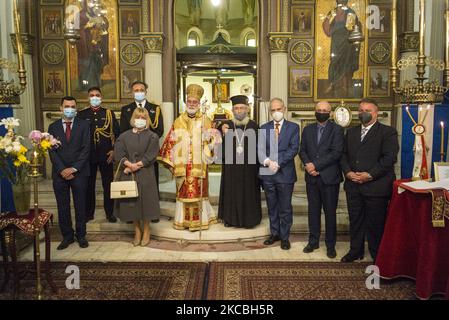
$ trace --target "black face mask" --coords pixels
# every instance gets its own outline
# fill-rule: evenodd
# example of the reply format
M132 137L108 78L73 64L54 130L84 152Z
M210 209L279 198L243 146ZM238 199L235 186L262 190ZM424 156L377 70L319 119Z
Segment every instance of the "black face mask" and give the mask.
M368 124L372 119L372 117L371 113L367 112L362 112L358 115L360 122L364 125Z
M327 121L330 117L330 113L323 113L315 112L315 116L318 122L322 123Z

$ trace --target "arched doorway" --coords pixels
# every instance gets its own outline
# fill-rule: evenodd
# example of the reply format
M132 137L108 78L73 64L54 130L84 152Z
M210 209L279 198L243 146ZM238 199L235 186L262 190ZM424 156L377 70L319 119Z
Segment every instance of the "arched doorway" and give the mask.
M254 96L257 92L257 53L259 22L259 1L255 0L192 0L190 1L175 1L173 7L174 17L177 72L177 83L176 116L184 110L184 94L186 86L192 83L201 84L205 90L204 99L208 100L210 107L208 114L212 119L216 113L230 113L231 107L229 97L238 94L248 95L251 106L251 114L253 118L257 118L257 110ZM220 99L216 97L218 83L220 83L222 95Z

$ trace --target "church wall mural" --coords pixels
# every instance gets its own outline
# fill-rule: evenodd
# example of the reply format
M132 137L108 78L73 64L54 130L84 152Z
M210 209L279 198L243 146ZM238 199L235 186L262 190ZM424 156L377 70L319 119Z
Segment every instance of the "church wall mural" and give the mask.
M69 0L66 5L75 5L79 7L80 11L80 39L75 46L67 45L68 56L69 84L70 93L77 98L87 101L86 96L87 89L93 86L101 87L103 96L106 101L119 101L119 65L117 47L118 49L118 31L117 24L118 18L117 2L114 0L103 0L99 2L100 6L96 6L90 7L87 1Z
M139 33L142 29L142 0L40 0L39 5L39 21L40 29L39 36L40 62L43 70L40 76L42 82L41 91L42 106L44 111L58 110L59 100L65 95L74 95L83 105L86 101L87 89L93 86L98 86L102 89L104 100L113 110L118 110L121 105L130 101L132 97L130 93L129 85L137 79L143 80L144 71L143 46ZM75 12L79 12L80 31L80 38L74 45L70 45L64 38L64 27L67 20L72 20ZM73 5L76 9L66 9Z
M290 25L292 36L289 46L289 103L293 109L300 109L301 104L311 104L316 101L325 100L336 102L347 101L354 102L365 96L374 97L382 103L391 101L391 93L389 89L389 66L391 55L391 39L390 16L391 3L387 1L365 0L321 0L317 1L309 0L301 1L293 0L290 15ZM357 22L365 39L358 48L349 43L348 38L350 31ZM375 5L379 10L380 24L373 29L367 29L366 19L374 13L366 8L371 5ZM338 3L348 8L344 15L336 10Z

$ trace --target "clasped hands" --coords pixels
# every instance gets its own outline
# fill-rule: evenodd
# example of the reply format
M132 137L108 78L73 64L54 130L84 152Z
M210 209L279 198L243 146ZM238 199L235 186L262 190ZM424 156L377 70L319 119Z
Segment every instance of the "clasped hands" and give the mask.
M60 172L60 175L66 180L71 180L75 178L74 174L76 171L76 169L72 167L68 168L66 168Z
M265 166L269 167L270 170L275 173L279 170L280 166L279 165L276 161L273 161L269 159L266 159L264 163Z
M126 174L128 174L136 172L142 168L143 166L142 160L136 163L132 163L129 161L125 161L124 163L125 167L124 172Z
M309 175L314 176L318 176L319 174L319 173L316 169L313 163L309 162L310 163L306 163L305 168L305 169Z
M371 175L367 172L355 172L351 171L346 174L346 178L347 178L353 182L355 183L362 184L372 180L373 179Z

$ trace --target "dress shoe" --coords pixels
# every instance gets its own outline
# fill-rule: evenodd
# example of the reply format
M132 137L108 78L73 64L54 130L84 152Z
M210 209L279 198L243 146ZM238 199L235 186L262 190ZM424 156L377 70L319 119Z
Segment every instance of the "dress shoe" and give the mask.
M306 246L305 248L304 246L303 252L306 253L310 253L314 251L314 250L319 248L319 245L317 244L312 244L308 243Z
M270 236L267 240L265 240L263 244L266 245L271 245L275 242L280 240L281 239L277 236L271 235Z
M327 248L327 257L331 259L335 258L337 254L335 248L331 247L333 248Z
M350 253L349 253L342 257L341 262L348 263L352 262L356 260L361 260L363 259L363 255L353 255Z
M115 223L117 222L117 218L114 216L108 216L107 219L109 223Z
M159 219L152 219L151 222L153 223L157 223L161 220Z
M231 225L227 223L224 223L224 227L228 228L232 226Z
M285 250L289 250L291 247L289 240L281 240L281 249Z
M86 248L90 245L89 244L86 238L84 237L80 238L77 239L77 240L79 244L79 247L82 248Z
M63 250L67 248L70 244L74 243L74 240L72 239L70 240L64 240L58 245L57 250Z

